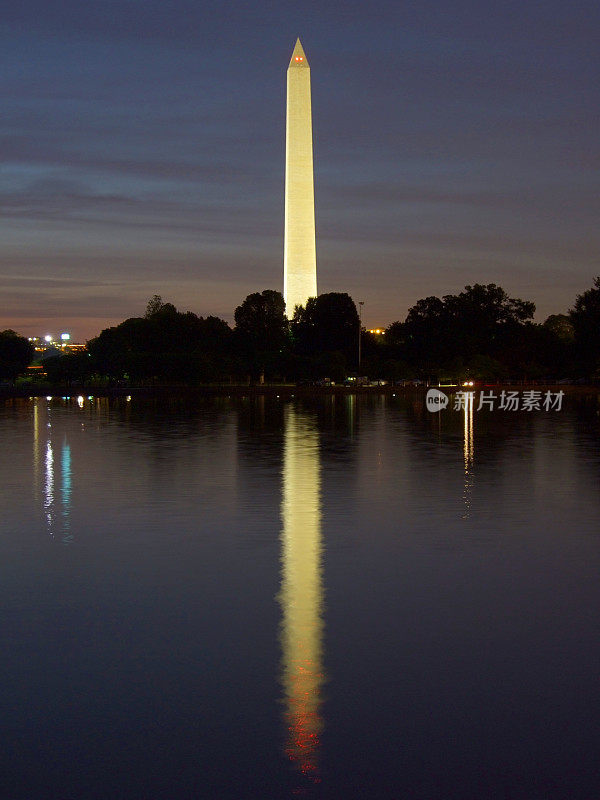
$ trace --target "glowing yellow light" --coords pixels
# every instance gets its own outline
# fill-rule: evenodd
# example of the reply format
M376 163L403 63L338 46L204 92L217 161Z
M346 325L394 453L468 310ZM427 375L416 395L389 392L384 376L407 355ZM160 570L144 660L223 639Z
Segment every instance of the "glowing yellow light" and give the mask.
M296 304L305 305L309 297L317 296L316 257L315 242L312 127L310 80L310 69L299 71L291 69L295 65L304 66L305 57L298 40L294 49L287 75L286 156L284 243L284 296L287 317L291 318Z
M463 519L470 517L471 503L471 496L473 484L474 446L473 414L474 392L466 393L464 411L464 489L463 494L465 509L464 507Z
M318 758L320 749L322 688L325 678L323 667L323 599L322 576L321 491L319 435L312 419L287 406L285 413L285 435L283 468L282 527L281 535L282 553L282 579L279 597L283 614L281 633L282 653L282 683L284 688L285 718L288 730L287 755L300 771L318 783Z

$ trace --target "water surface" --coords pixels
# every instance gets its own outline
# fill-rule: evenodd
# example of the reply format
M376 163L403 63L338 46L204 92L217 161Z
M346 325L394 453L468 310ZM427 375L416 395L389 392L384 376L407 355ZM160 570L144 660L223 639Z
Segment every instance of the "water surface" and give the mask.
M596 398L570 399L560 412L426 412L423 397L328 396L314 399L252 398L41 399L4 401L0 406L2 513L0 527L2 763L4 796L11 798L336 798L590 798L598 796L598 644L600 492L599 421Z

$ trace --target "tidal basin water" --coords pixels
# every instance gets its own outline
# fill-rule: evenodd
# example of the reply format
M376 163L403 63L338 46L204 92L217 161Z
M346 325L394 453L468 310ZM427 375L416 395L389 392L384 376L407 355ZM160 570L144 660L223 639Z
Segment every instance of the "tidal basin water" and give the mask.
M567 398L560 412L455 411L427 412L423 395L409 398L372 396L87 399L19 399L0 402L2 512L0 522L2 797L57 800L187 798L477 798L593 800L599 794L600 421L597 397Z

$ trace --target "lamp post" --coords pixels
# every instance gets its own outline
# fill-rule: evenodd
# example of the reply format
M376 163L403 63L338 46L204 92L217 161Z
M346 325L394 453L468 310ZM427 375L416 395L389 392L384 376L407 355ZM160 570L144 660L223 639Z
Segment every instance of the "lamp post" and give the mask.
M358 339L358 371L360 374L361 362L361 343L362 321L362 308L364 304L364 301L359 301L359 316Z

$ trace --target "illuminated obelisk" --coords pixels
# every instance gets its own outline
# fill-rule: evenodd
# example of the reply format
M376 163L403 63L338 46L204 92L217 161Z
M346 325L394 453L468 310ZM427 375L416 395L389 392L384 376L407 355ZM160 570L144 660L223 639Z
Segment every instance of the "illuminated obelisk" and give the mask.
M287 73L286 159L285 197L284 270L284 297L287 317L292 319L296 305L305 305L308 298L317 296L313 164L312 126L310 69L299 38L294 48Z

